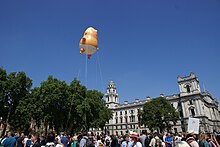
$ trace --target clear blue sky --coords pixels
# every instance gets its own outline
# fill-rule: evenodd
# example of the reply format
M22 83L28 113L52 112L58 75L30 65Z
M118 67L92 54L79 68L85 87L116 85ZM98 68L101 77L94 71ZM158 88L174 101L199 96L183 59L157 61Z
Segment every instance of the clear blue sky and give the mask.
M87 85L89 89L96 89L104 92L110 80L114 81L117 87L121 103L125 100L133 101L136 98L145 99L146 96L157 97L161 93L168 95L179 93L177 79L177 75L186 76L192 71L199 77L201 89L205 84L205 87L212 95L220 100L220 20L220 1L216 0L114 0L107 1L105 0L83 0L13 0L0 0L0 66L9 72L16 71L24 71L33 81L33 86L39 86L41 82L47 79L48 75L52 75L61 80L65 80L68 84L74 77L78 77L82 84ZM86 56L79 54L79 41L85 29L91 25L98 30L99 42L99 46L100 50L98 54L94 54L88 64L88 73L86 82L85 70Z

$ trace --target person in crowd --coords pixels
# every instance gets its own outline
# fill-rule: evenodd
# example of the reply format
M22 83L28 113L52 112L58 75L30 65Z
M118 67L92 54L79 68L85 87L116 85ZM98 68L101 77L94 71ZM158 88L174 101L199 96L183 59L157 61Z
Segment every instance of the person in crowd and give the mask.
M29 134L27 139L25 139L25 143L24 147L31 147L32 143L31 138L31 134Z
M188 133L186 137L186 142L192 147L199 147L199 145L195 139L194 137L194 133L192 132L190 133Z
M9 131L8 133L7 131L7 137L9 137L5 139L2 144L3 147L14 147L16 144L16 139L14 137L14 133Z
M134 132L133 132L130 137L131 137L132 141L129 145L129 147L142 147L141 141L140 143L138 140L139 136L138 133Z
M211 133L206 133L205 137L206 141L210 144L211 147L217 147L217 145L215 143L214 138Z
M205 134L204 133L200 133L199 136L198 140L199 138L199 147L211 147L209 143L207 142L205 138Z
M140 137L140 140L142 144L143 147L145 147L145 140L147 136L146 135L146 131L144 130L143 129L142 134Z
M107 134L105 138L105 145L106 147L110 147L111 141L111 137Z
M88 139L86 131L83 131L82 134L83 136L80 141L79 147L85 147Z
M149 146L152 147L156 147L158 143L159 141L160 143L160 140L156 131L153 135L153 137L150 142Z
M165 142L167 146L168 147L172 147L173 143L173 139L170 132L169 134L168 132L166 139L165 138Z
M40 142L41 146L45 146L47 142L47 138L46 138L44 133L42 132L41 131L40 138Z
M117 145L117 139L115 135L111 135L111 147L116 147Z
M21 135L19 133L15 131L14 133L14 137L16 140L16 142L19 137Z
M2 137L1 136L0 142L1 147L3 143L8 137L6 132L6 135Z
M67 147L68 143L68 139L66 135L64 134L62 134L61 137L61 143L65 146L63 147Z
M73 136L72 139L71 147L77 147L79 145L78 142L77 136Z
M127 134L123 136L123 140L121 142L121 147L128 147L129 141L129 135Z
M162 147L166 147L165 141L163 141L163 136L161 135L159 135L159 140L160 138Z
M174 147L190 147L190 145L185 141L178 141L180 142L176 142L176 146Z
M50 132L47 137L47 142L45 146L46 147L55 147L56 146L54 142L55 140L55 134L52 132Z
M16 143L16 147L24 147L23 141L24 139L24 133L19 132L21 133L19 133L19 138L18 138Z
M96 137L96 140L95 147L102 147L103 145L102 140L101 142L101 138L98 134Z
M33 146L31 147L41 147L41 145L39 141L39 134L37 132L33 132L35 133L32 133L31 138L31 142L32 140Z
M165 131L162 135L163 137L162 141L165 142L167 135L167 133Z

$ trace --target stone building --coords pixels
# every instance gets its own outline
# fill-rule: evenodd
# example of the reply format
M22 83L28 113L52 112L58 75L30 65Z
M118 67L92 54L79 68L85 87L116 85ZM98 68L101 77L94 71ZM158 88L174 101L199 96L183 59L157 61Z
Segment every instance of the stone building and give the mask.
M171 104L180 114L180 118L172 129L173 132L183 132L187 131L187 126L189 117L200 118L200 131L210 131L217 130L220 126L220 115L218 107L218 103L216 99L212 97L212 95L206 91L202 92L200 89L198 78L196 77L194 73L190 73L190 75L185 77L178 77L178 83L180 92L179 94L175 94L168 96L161 94L160 97L165 97ZM135 99L135 101L129 104L127 100L122 104L119 103L119 98L116 87L113 81L108 84L107 91L105 97L107 107L113 111L113 117L106 126L105 129L107 131L111 134L117 134L121 135L126 133L126 131L137 129L138 131L147 130L146 126L140 125L140 121L139 112L143 108L144 104L151 100L149 96L144 100Z

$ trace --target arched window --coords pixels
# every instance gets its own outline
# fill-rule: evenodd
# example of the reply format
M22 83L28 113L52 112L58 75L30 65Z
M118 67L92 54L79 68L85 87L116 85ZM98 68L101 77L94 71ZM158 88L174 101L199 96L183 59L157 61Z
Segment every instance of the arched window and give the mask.
M190 93L190 85L186 85L187 94L188 93Z
M115 118L116 124L118 123L118 118Z
M195 112L194 109L191 109L191 112L192 116L195 116Z

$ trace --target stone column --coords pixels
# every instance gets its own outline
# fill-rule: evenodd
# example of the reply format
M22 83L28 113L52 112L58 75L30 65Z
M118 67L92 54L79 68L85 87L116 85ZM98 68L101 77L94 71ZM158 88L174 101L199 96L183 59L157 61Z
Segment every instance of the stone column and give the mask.
M202 109L202 105L201 100L198 100L199 107L200 109L201 115L204 115L204 110Z
M187 117L186 114L186 113L185 110L186 112L185 105L184 104L186 103L182 102L181 103L182 107L183 117Z
M212 116L213 112L212 114L212 108L208 108L211 120L213 120L213 114Z
M197 115L201 115L201 113L200 109L201 109L198 102L200 100L195 100L196 107L195 107L197 111Z

